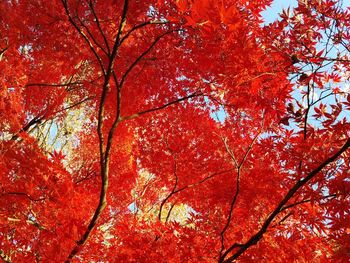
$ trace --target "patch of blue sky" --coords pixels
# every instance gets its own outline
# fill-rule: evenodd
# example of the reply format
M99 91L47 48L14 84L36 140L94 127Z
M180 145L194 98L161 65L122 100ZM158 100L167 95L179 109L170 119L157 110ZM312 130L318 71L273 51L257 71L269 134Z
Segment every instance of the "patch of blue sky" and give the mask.
M55 123L54 122L51 126L50 128L49 126L49 131L48 144L51 145L55 143L55 139L58 134L58 125Z
M289 6L291 9L296 7L298 4L297 0L276 0L274 1L273 1L270 7L269 7L264 11L261 14L264 20L264 24L266 25L275 21L278 19L280 14L281 14L282 10L287 9Z
M210 116L215 120L218 122L223 123L225 120L227 116L227 114L223 106L219 105L218 109L216 110L211 111Z
M205 102L206 102L210 109L210 117L216 121L216 122L223 123L225 120L227 116L227 114L223 106L219 105L218 106L210 105L210 101L208 97L204 97Z
M138 206L137 208L136 202L133 202L127 207L130 212L134 214L138 211Z

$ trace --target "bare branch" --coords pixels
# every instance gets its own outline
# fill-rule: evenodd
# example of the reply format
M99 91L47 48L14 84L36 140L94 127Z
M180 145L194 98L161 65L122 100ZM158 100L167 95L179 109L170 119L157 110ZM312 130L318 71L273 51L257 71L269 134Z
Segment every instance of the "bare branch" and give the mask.
M7 50L9 47L8 45L7 47L1 50L0 51L0 62L3 55Z
M34 83L26 84L25 87L38 86L56 87L65 87L75 85L80 85L84 83L80 82L72 82L70 83L55 84L45 83Z
M293 214L294 213L290 212L284 216L278 223L278 225L280 225L284 223L289 217L293 215Z
M11 140L16 140L22 132L28 132L34 125L42 123L43 119L44 121L45 113L41 113L41 114L35 117L31 120L25 125L15 134L11 137ZM80 105L81 104L94 98L95 97L89 97L82 99L82 100L72 104L64 108L60 109L56 111L51 114L53 120L56 116L55 115L62 112L73 108Z
M253 147L253 146L260 135L261 133L261 131L259 131L257 135L254 137L252 141L248 147L248 148L245 153L244 156L241 161L238 168L241 169L242 166L243 168L243 164L244 164L246 160L248 155L252 149Z
M82 100L72 104L66 107L56 111L51 114L54 115L61 112L71 109L80 105L87 101L94 99L96 97L87 97L83 99Z

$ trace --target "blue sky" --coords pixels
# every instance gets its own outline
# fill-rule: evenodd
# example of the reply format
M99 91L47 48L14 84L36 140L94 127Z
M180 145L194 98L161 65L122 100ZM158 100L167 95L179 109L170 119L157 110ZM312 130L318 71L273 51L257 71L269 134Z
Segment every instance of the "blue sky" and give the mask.
M283 9L287 9L289 6L292 7L296 7L297 5L297 1L295 0L274 0L271 6L261 14L265 20L265 24L266 22L267 24L276 20L281 12Z

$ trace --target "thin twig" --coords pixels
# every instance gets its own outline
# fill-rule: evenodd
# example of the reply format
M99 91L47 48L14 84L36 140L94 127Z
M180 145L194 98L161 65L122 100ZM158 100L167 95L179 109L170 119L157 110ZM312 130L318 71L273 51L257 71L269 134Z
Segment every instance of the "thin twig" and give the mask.
M157 111L163 109L164 109L170 106L178 103L189 99L192 98L197 97L202 95L203 94L199 92L195 92L187 96L177 99L174 100L157 107L156 107L142 111L139 112L128 116L121 117L120 119L121 121L133 119L137 118L145 114Z

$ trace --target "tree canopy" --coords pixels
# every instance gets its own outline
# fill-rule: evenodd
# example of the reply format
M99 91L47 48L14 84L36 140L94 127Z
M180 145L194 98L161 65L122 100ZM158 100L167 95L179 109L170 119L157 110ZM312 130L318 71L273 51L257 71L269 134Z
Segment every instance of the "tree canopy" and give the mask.
M265 23L261 13L272 4L272 0L51 0L0 0L0 258L5 262L335 262L346 262L350 257L350 150L350 10L345 1L333 0L299 0L296 7L283 10L275 22Z

